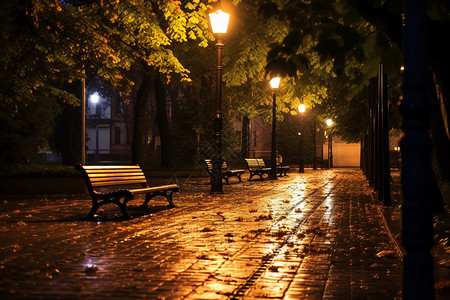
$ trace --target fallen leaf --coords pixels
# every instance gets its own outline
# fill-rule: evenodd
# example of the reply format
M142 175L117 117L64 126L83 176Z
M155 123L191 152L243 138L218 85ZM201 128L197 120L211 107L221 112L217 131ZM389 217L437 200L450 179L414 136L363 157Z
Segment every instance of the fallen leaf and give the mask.
M380 258L391 257L395 257L396 255L396 253L394 251L390 250L384 250L379 252L375 255Z
M435 283L435 288L438 289L442 289L448 287L450 287L450 280L441 280Z
M208 227L204 227L201 231L200 229L200 232L211 232L214 230Z
M272 266L268 268L270 269L269 270L273 272L278 272L279 267L277 266Z
M86 267L84 271L85 274L88 275L95 275L98 270L98 268L94 265L90 266L92 267Z

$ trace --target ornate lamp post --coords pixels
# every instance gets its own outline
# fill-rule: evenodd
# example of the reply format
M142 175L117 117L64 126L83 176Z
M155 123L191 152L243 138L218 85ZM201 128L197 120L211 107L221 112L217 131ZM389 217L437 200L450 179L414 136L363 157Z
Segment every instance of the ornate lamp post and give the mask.
M223 193L222 176L222 107L222 50L224 46L222 39L224 34L226 34L230 15L220 10L216 12L209 14L213 33L215 34L216 40L217 55L216 76L216 85L215 108L213 123L214 135L214 151L212 161L214 178L211 182L211 193Z
M427 1L421 0L409 0L404 2L405 21L403 31L403 49L404 65L403 98L400 108L403 118L403 124L404 136L400 142L402 163L401 176L403 200L402 211L402 242L406 252L403 269L403 299L435 299L434 282L433 256L429 253L434 243L433 220L433 204L438 202L433 181L432 156L432 143L429 136L429 122L431 107L427 85L428 64L427 45L427 18L426 13Z
M313 121L313 170L317 170L317 152L316 154L317 149L316 132L316 116L314 116Z
M96 139L95 158L96 162L100 161L99 160L99 131L100 113L98 103L99 105L100 98L98 93L96 92L90 95L90 102L94 105L95 109L95 114L96 120L95 118L96 134Z
M86 144L85 146L86 138L86 95L85 82L85 78L83 77L81 81L81 157L80 161L81 165L85 165L86 163ZM83 74L84 76L84 71Z
M280 83L281 78L279 77L275 77L270 80L270 85L272 89L273 93L273 97L272 118L272 135L271 156L271 179L277 179L277 174L276 153L276 91L278 90Z
M331 127L333 123L331 119L327 119L326 122L327 126L330 128L328 136L328 166L329 168L333 168L333 163L332 142L332 138Z
M306 106L304 104L300 104L298 107L298 110L300 114L300 130L299 134L300 138L300 150L299 169L299 173L304 173L304 139L303 135L304 129L303 131L304 121L304 114L306 110Z

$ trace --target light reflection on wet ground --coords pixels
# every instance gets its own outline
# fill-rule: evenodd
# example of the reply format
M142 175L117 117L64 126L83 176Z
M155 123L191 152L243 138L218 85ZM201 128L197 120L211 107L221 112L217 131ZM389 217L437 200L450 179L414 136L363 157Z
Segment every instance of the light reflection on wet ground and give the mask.
M269 298L273 299L326 298L396 298L401 289L401 263L370 198L369 189L360 170L341 170L309 170L304 174L290 173L276 181L252 181L224 186L225 195L210 195L206 178L170 179L181 184L181 192L175 195L174 200L178 207L169 210L164 199L157 200L147 209L138 208L141 200L131 202L130 214L135 218L131 220L120 220L120 213L114 205L99 211L99 220L95 222L79 221L90 209L90 198L78 195L7 199L2 201L0 216L0 296L8 298L44 298L61 296L67 298L116 298L143 297L149 299L198 299ZM393 252L381 258L376 254L384 250Z

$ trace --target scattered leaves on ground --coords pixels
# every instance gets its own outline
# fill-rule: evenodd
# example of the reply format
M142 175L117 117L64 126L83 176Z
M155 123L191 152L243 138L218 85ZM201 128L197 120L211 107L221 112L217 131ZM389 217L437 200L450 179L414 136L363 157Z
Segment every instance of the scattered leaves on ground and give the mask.
M375 255L380 258L395 257L396 255L396 253L394 251L390 250L384 250L379 252Z
M271 213L270 213L266 215L260 215L255 218L255 221L266 220L272 220L273 218Z
M441 280L435 283L435 289L441 289L450 287L450 280Z

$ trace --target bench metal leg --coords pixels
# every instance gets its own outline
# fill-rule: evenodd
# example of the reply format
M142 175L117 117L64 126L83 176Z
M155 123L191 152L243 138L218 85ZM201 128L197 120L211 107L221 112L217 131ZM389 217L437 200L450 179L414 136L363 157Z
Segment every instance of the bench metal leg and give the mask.
M241 177L242 173L237 175L239 182L243 182L242 181Z
M93 219L94 216L96 212L100 206L97 199L92 199L92 205L90 211L86 217L83 219Z
M126 208L127 202L135 198L134 197L131 193L129 193L125 194L121 193L118 194L95 198L92 199L92 206L90 211L86 217L84 219L90 220L94 219L95 214L100 207L106 204L111 204L109 203L115 204L119 207L122 213L124 218L129 219L131 219L131 217L128 213ZM120 200L123 199L122 201Z
M153 197L158 196L165 196L169 203L169 207L174 208L172 207L176 207L176 206L173 201L172 198L174 192L170 190L166 190L168 191L161 191L157 192L149 193L146 194L146 198L143 204L142 203L142 207L146 207L148 203Z
M121 203L120 202L116 205L118 205L122 212L124 218L127 219L131 219L131 217L128 213L126 207L127 202Z

